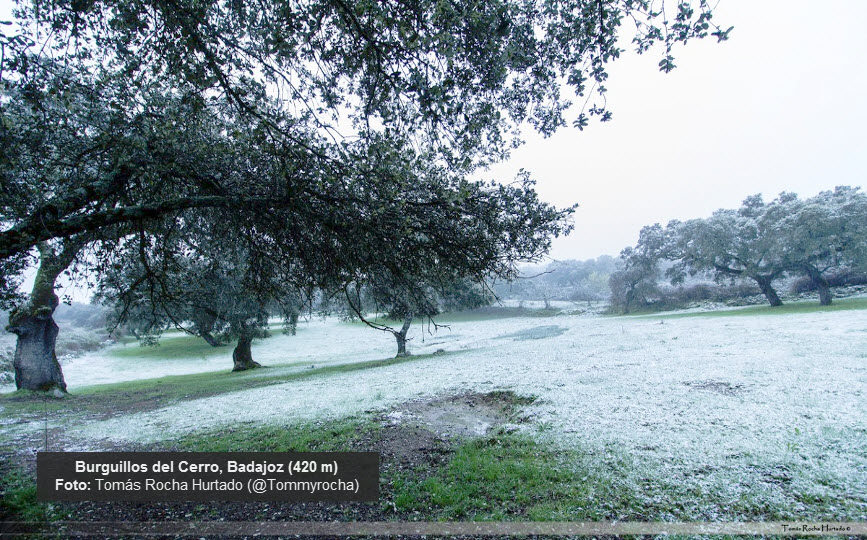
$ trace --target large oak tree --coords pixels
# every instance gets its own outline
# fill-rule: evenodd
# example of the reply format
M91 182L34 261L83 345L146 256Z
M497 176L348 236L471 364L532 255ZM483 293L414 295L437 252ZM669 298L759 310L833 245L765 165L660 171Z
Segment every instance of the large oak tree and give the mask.
M308 2L233 2L177 0L59 1L20 3L17 16L23 30L2 35L2 208L0 236L1 297L18 306L23 321L51 319L54 280L69 258L84 266L103 260L131 235L147 234L159 225L217 214L246 235L246 250L258 260L292 264L293 270L327 284L353 281L372 262L391 255L395 275L418 275L420 267L448 263L470 277L514 275L514 264L564 230L564 214L538 202L527 181L512 187L479 185L466 178L479 167L507 156L525 123L547 135L570 122L583 129L590 114L609 119L605 104L606 65L620 55L619 39L624 22L634 27L638 52L662 45L661 70L672 69L672 45L710 34L724 40L729 32L714 25L708 4L681 2L670 12L652 2L619 1L373 2L366 0L312 0ZM38 247L45 272L29 299L16 298L16 286ZM32 323L12 325L22 333L41 332L40 358L53 358L52 331ZM38 377L27 388L63 387L63 379ZM577 94L583 104L573 113L569 94Z

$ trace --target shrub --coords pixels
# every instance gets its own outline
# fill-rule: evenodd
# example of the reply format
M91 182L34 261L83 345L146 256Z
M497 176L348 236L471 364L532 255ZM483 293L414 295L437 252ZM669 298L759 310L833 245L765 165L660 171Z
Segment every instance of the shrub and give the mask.
M0 385L10 384L14 383L14 369L13 365L14 349L7 347L2 347L0 350Z
M847 270L827 277L830 287L842 287L862 285L867 285L867 272L863 272L850 270ZM791 294L800 294L814 292L816 291L816 287L812 281L807 276L797 278L793 281L790 287Z

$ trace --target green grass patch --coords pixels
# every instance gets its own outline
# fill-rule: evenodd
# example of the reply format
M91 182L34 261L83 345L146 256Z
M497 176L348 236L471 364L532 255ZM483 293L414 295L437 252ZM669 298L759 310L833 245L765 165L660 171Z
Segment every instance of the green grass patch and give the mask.
M858 297L854 298L847 298L835 299L830 306L819 305L818 301L806 301L788 302L781 306L761 305L701 312L679 313L658 313L653 314L641 313L627 315L624 317L641 317L671 319L690 317L721 317L767 315L780 315L803 314L867 309L867 297Z
M283 426L275 425L249 427L245 426L194 433L172 443L173 449L180 451L209 452L301 452L350 451L361 433L374 433L380 428L378 424L356 418L348 418L324 423L307 423Z
M445 466L431 471L416 471L398 474L394 481L394 504L400 511L422 515L424 519L490 521L512 520L531 521L595 521L611 519L647 520L653 516L653 508L646 508L640 493L623 482L615 475L588 466L586 456L576 451L553 450L525 435L510 433L464 442L457 447L452 457Z
M213 347L199 337L188 335L162 338L157 345L147 345L143 346L136 340L126 343L120 347L114 347L108 350L107 354L114 357L136 359L163 359L169 361L181 358L203 358L222 355L227 356L227 364L231 359L232 346Z
M36 480L34 476L28 474L17 468L5 470L0 479L0 522L8 521L45 522L65 519L67 514L59 508L56 504L37 501L36 492Z
M450 520L499 520L514 519L547 520L567 511L571 501L582 497L582 488L573 482L573 475L553 454L546 452L531 440L516 435L468 442L458 447L446 466L429 474L419 470L412 474L400 474L394 481L394 505L401 511L422 513L427 519Z
M235 343L228 343L223 346L217 347L211 346L201 337L188 334L179 330L169 330L162 335L156 345L144 345L134 337L126 336L119 340L120 347L114 347L106 351L108 355L121 358L141 359L139 358L172 360L182 358L205 358L220 355L226 356L228 363ZM283 324L272 324L267 328L272 335L277 335L283 332Z

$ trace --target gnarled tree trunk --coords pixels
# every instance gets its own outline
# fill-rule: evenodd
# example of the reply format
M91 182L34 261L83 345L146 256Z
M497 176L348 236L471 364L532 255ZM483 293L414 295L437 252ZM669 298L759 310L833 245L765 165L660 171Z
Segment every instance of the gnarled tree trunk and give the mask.
M783 303L771 285L772 280L772 276L755 276L753 278L759 286L761 291L768 301L771 306L775 307L784 305Z
M62 271L66 269L73 259L77 250L68 243L60 253L56 253L47 243L39 244L40 261L29 300L11 312L6 330L17 335L17 341L13 362L17 390L48 391L58 390L66 393L66 384L55 351L56 341L59 329L53 319L53 314L60 301L54 291L55 281Z
M409 313L405 318L400 331L394 331L392 332L395 337L397 342L398 350L396 357L406 357L411 355L407 352L406 345L407 340L406 337L413 319L413 314Z
M807 264L804 268L809 278L818 291L820 300L820 305L831 305L832 301L832 297L829 284L827 280L817 268L811 264Z
M234 363L233 372L242 371L260 367L262 366L252 359L251 348L253 337L248 334L242 334L239 338L236 346L233 352L233 361Z
M194 331L199 336L204 339L207 343L213 347L220 347L226 345L213 336L212 332L215 326L217 319L216 315L211 311L203 309L197 309L193 314Z
M7 330L17 335L17 341L13 363L14 367L16 388L35 391L51 391L56 389L66 393L66 386L61 367L57 359L55 349L58 327L52 317L56 302L54 306L25 306L11 315Z

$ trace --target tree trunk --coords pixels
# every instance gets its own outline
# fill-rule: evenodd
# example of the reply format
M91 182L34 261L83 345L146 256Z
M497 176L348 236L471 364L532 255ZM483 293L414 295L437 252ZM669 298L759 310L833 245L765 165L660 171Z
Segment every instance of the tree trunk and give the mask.
M635 294L633 289L629 289L626 294L622 313L624 315L630 314L630 306L634 300Z
M59 329L53 319L53 314L60 301L54 291L56 279L71 262L77 250L69 244L57 255L47 243L39 244L40 261L29 300L11 312L6 330L17 335L17 341L13 363L17 389L36 391L58 391L66 393L66 384L55 351L56 341Z
M818 291L820 300L820 305L831 305L832 301L832 297L829 284L827 280L815 266L809 264L805 266L806 272L811 281Z
M17 335L17 342L13 360L16 388L34 391L51 391L56 389L66 393L66 385L60 365L57 359L55 349L58 327L52 317L53 309L46 306L42 310L17 312L11 317L7 330Z
M414 316L410 314L405 317L401 330L393 333L396 339L398 348L397 356L398 358L410 356L411 355L407 352L406 345L407 340L406 337Z
M769 276L757 276L753 278L759 286L761 291L764 295L772 307L782 306L783 303L771 285L772 278Z
M297 325L299 318L301 312L294 310L289 314L289 326L291 335L296 335Z
M233 372L242 371L251 369L261 367L260 363L255 362L252 358L251 350L252 336L242 334L239 338L236 346L233 352L233 361L234 363Z

